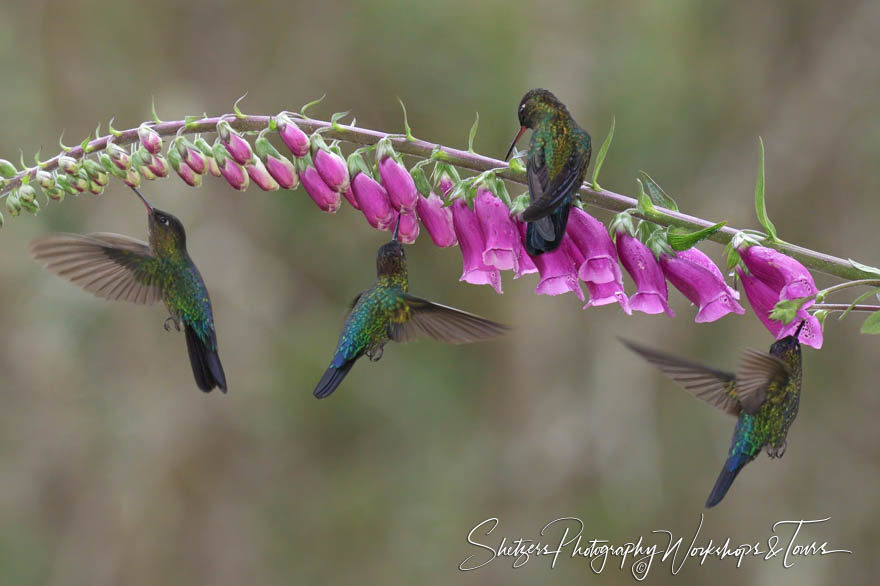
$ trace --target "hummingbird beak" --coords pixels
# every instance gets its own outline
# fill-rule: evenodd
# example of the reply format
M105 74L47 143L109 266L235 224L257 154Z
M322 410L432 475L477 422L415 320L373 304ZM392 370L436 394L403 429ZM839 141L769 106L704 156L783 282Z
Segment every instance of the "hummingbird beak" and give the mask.
M799 338L799 335L806 324L806 320L802 320L800 324L792 335L797 339Z
M518 132L512 142L510 146L504 159L506 161L508 160L516 144L522 135L526 130L526 126L522 126Z
M153 208L151 205L144 197L139 191L138 189L132 186L130 186L131 188L137 195L142 201L146 207L149 214L153 214Z
M399 213L397 219L395 227L393 232L393 236L392 237L393 241L399 241L398 237L400 224L401 217L402 213Z

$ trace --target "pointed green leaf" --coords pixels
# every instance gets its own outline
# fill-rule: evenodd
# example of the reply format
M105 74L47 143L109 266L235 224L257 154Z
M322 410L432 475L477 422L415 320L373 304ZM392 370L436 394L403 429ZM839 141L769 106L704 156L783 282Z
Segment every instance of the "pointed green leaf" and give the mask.
M639 240L643 242L647 242L657 230L661 229L660 226L652 222L646 221L641 221L638 225L637 232L637 236Z
M861 333L866 334L880 334L880 312L874 312L864 321L861 327Z
M639 190L637 200L637 208L642 214L649 215L656 213L653 203L646 193L643 185L640 179L637 179L638 187Z
M757 216L759 221L766 231L771 241L778 241L775 227L769 218L766 208L765 197L765 169L764 160L765 158L763 140L759 136L759 168L755 191L755 207Z
M403 111L404 121L404 126L405 134L407 141L413 141L417 140L413 135L410 127L408 123L408 117L405 105L401 98L397 97Z
M785 324L791 323L796 317L798 310L809 300L813 297L804 297L799 299L789 300L782 300L776 303L770 314L770 318Z
M668 235L669 244L677 251L683 251L691 248L699 242L708 238L725 226L727 222L721 222L712 226L699 230L691 232L686 231L680 228L675 228L671 229Z
M647 192L653 203L658 206L677 212L679 208L674 200L661 188L657 182L644 171L640 171L639 173L644 184Z
M880 276L880 269L867 265L858 262L852 259L848 259L848 262L855 268L862 271L876 275Z
M511 171L518 174L525 174L526 170L520 159L516 158L512 158L508 164Z
M479 114L480 113L476 112L475 120L469 132L468 141L468 153L474 153L473 147L473 143L479 126Z
M246 91L245 94L238 98L234 103L233 108L233 112L237 118L241 119L246 118L246 115L242 113L238 106L240 102L242 102L247 96L249 92Z
M326 93L319 98L306 104L301 108L300 113L304 118L308 118L306 111L313 106L318 104L324 100L326 96Z
M592 177L592 186L595 191L601 191L601 188L598 183L598 176L605 158L610 147L613 138L615 127L615 117L612 117L612 123L608 134L602 144L598 153L594 166Z

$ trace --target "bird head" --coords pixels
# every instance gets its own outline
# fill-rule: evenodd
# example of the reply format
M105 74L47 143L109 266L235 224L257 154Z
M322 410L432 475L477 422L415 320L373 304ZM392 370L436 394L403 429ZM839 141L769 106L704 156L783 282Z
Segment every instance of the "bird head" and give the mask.
M391 241L383 245L379 250L377 257L377 272L379 276L398 274L406 271L406 259L404 249L398 238L400 223L400 215L398 215L397 221Z
M171 214L153 207L137 189L133 187L132 188L147 208L150 245L152 249L158 252L176 250L184 250L186 246L186 239L185 230L181 221Z
M521 127L511 144L506 156L505 161L509 158L516 144L526 129L535 129L540 119L559 113L568 113L565 105L556 98L550 91L543 89L532 89L523 96L518 108L518 117Z

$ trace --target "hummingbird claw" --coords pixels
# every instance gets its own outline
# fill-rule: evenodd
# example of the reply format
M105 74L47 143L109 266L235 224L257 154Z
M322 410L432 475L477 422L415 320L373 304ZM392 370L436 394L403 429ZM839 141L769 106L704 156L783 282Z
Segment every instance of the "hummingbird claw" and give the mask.
M373 362L377 362L382 358L384 350L384 345L381 345L367 352L366 353L367 357Z
M767 445L767 451L769 458L779 458L783 456L786 450L787 446L787 439L776 445Z
M180 330L180 325L176 318L170 315L165 321L163 326L166 331L170 331L172 323L177 332L181 331Z

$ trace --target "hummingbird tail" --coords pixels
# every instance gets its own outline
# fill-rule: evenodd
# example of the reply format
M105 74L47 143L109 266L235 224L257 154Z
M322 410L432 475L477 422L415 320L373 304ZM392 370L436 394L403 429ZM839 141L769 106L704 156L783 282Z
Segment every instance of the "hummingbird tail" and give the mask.
M526 250L530 255L534 256L555 250L560 246L565 234L568 219L570 211L570 205L566 202L556 208L549 216L528 222L525 243Z
M355 361L344 361L339 367L330 365L315 388L313 393L315 397L320 399L328 396L333 393L340 384L351 369Z
M210 392L213 388L219 387L223 393L227 392L227 385L223 368L216 350L211 350L191 326L185 324L185 332L188 352L195 380L199 388L205 392Z
M749 460L736 455L731 455L728 458L705 504L706 508L711 508L718 504L723 499L740 471Z

